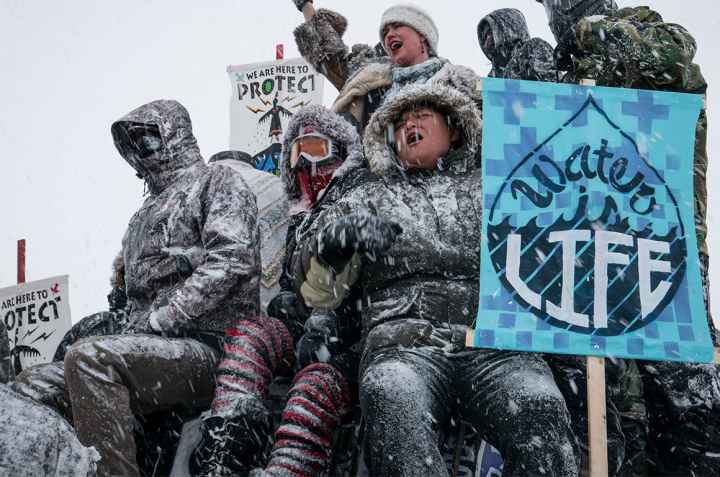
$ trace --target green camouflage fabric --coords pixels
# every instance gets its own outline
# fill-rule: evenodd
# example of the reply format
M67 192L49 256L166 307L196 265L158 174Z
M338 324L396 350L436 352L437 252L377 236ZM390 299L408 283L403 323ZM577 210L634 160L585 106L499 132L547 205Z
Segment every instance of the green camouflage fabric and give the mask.
M582 18L575 26L575 43L568 52L566 47L556 52L558 58L571 58L572 68L565 78L568 82L578 83L580 79L593 79L601 86L670 91L704 94L708 86L698 65L692 62L697 48L695 40L683 26L664 22L660 14L647 7L630 7L617 10L607 15ZM694 172L695 202L695 217L698 245L701 254L708 255L706 239L707 231L706 217L707 205L706 173L708 164L706 148L707 120L704 110L698 122L695 149Z

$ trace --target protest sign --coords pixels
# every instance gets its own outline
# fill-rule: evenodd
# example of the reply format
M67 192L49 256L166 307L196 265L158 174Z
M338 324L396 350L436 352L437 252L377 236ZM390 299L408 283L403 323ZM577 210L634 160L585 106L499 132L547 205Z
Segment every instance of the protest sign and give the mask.
M289 119L299 108L311 104L322 104L324 78L302 59L292 59L227 67L232 87L230 106L230 149L245 152L254 158L256 168L279 175L278 167L281 156L281 142L283 133Z
M7 329L12 357L16 373L35 364L51 362L59 343L72 325L69 305L68 276L64 275L4 288L0 289L0 315Z
M481 245L480 305L472 345L516 350L661 360L711 362L714 358L703 299L693 213L693 150L696 122L703 103L701 95L491 79L483 82L483 237Z

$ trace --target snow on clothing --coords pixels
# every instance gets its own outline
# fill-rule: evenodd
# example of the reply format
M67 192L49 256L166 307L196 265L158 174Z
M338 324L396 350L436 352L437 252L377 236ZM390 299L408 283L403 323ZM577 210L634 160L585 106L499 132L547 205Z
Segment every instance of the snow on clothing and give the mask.
M260 282L260 307L261 313L265 313L269 302L280 290L280 280L285 254L285 242L289 221L288 202L282 182L278 177L265 171L261 171L246 163L234 158L232 150L214 154L209 160L210 164L228 167L237 172L242 178L256 197L258 213L258 225L261 241L262 274Z
M350 407L349 387L341 372L333 365L351 362L338 333L320 326L307 326L309 312L296 294L285 270L281 284L282 290L270 303L267 313L278 318L259 318L240 322L226 334L224 357L218 369L217 387L211 411L203 420L203 441L195 453L196 466L201 475L217 472L243 472L254 466L265 465L271 429L270 410L263 404L271 381L277 376L290 374L292 370L294 343L298 345L297 374L292 387L266 470L270 476L283 469L296 469L297 474L313 469L308 475L316 475L320 468L326 470L330 464L331 442L329 438ZM281 175L292 215L285 245L288 255L293 253L296 228L312 206L301 193L290 165L291 143L309 127L330 138L346 161L335 171L333 180L336 184L349 168L359 166L363 160L361 143L355 129L340 116L319 105L311 105L298 111L289 122L284 139ZM311 317L310 324L318 321Z
M212 399L213 376L219 353L217 345L222 331L234 321L257 313L259 297L260 254L257 228L255 199L241 178L227 168L207 168L199 153L187 111L178 102L161 100L147 104L133 111L112 126L113 137L121 154L147 183L151 194L131 220L123 241L124 278L129 302L129 318L120 335L98 337L82 340L70 348L63 363L53 363L32 368L19 376L17 388L30 394L56 388L50 395L66 397L72 408L72 417L81 442L96 447L102 457L97 471L103 475L139 475L134 438L134 413L145 414L178 406L207 406ZM127 128L137 124L149 131L157 130L163 147L154 154L141 158L127 137ZM150 313L165 309L160 325L165 334L183 337L167 338L140 333L152 333L148 322Z
M519 10L508 8L493 11L478 22L477 32L480 45L485 55L492 63L492 69L487 76L492 77L541 81L557 81L557 72L555 66L552 47L545 41L539 38L530 38L527 24L524 16ZM492 36L492 45L487 45L482 36L487 28Z
M441 85L410 85L393 96L375 113L365 133L365 147L371 170L375 173L322 212L300 242L301 252L294 255L294 267L305 298L310 305L331 308L339 302L334 295L352 286L354 277L363 293L361 312L365 342L360 384L360 399L366 422L365 455L371 475L448 475L438 447L439 431L459 400L463 417L472 422L505 456L505 475L577 475L568 412L545 362L538 355L484 350L463 350L465 335L477 312L481 205L480 176L476 139L480 132L479 110L465 94ZM462 148L450 152L441 162L441 169L401 171L385 143L385 130L406 108L420 104L451 112L450 123L464 134ZM399 223L403 231L385 257L356 256L341 273L334 274L317 260L317 234L340 218L361 212Z
M0 474L18 477L52 476L61 477L88 477L95 476L96 464L100 457L94 449L82 446L71 426L61 417L51 410L15 392L5 385L0 384L0 400L3 404L0 408Z
M0 384L6 383L12 380L14 376L14 372L12 358L10 351L10 344L8 334L4 322L0 321Z
M363 130L373 112L382 104L389 88L400 88L411 82L429 82L447 84L466 93L480 104L480 95L477 83L477 75L469 68L453 65L446 60L433 56L425 62L415 66L401 67L392 65L386 56L377 55L377 51L366 45L356 45L349 51L342 38L347 26L347 20L338 13L323 9L319 9L313 18L297 27L294 33L298 48L302 56L319 71L329 79L340 92L333 105L333 110L337 112L350 112Z
M594 78L602 86L674 91L703 94L707 87L699 67L692 62L696 49L696 42L682 26L663 22L662 17L648 7L618 9L596 0L589 14L600 13L604 16L575 15L556 50L559 66L570 69L565 79L571 83L583 78ZM657 455L649 461L659 465L651 472L667 472L689 469L701 475L720 474L720 421L716 410L720 405L720 396L717 391L719 378L717 366L680 363L637 363L642 377L650 427L649 450ZM706 185L707 155L706 151L707 119L703 110L697 125L694 159L695 218L706 306L709 311L707 270L706 221L707 192ZM709 319L711 333L715 331ZM628 442L636 441L628 435Z

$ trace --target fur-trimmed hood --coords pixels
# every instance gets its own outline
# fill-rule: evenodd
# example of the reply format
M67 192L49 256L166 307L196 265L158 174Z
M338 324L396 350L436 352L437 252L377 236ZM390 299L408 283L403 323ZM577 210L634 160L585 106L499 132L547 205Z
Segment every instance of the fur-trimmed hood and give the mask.
M346 148L347 156L342 166L335 171L334 176L340 176L350 169L363 166L364 162L362 144L359 136L354 126L341 116L320 105L309 105L295 113L289 123L283 139L283 149L281 167L281 177L289 199L294 200L300 198L300 191L290 166L291 143L300 135L301 127L313 127L320 133L325 135Z
M445 111L451 111L450 120L453 128L459 129L462 134L462 146L460 150L464 158L474 156L478 149L482 123L480 113L474 101L466 94L443 83L429 82L424 84L412 84L408 85L387 98L384 103L372 116L365 131L363 141L370 170L379 175L385 175L398 169L399 166L393 152L387 143L387 126L393 124L399 116L411 106L420 104L437 107Z

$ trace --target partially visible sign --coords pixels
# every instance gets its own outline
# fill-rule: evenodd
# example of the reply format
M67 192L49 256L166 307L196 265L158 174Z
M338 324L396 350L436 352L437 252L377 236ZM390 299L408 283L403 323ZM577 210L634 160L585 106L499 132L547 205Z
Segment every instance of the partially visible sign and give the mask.
M232 88L230 107L230 149L245 152L254 158L256 168L279 175L279 164L281 156L281 140L289 120L298 109L309 104L322 104L324 79L309 65L302 58L261 63L233 66L227 68Z
M693 154L695 127L703 101L700 95L493 79L483 80L483 187L484 201L480 306L474 338L474 346L516 350L662 360L712 362L713 352L703 298L693 211Z
M0 316L6 326L10 345L11 353L16 373L36 364L51 362L59 343L72 325L70 314L68 276L64 275L0 289Z

